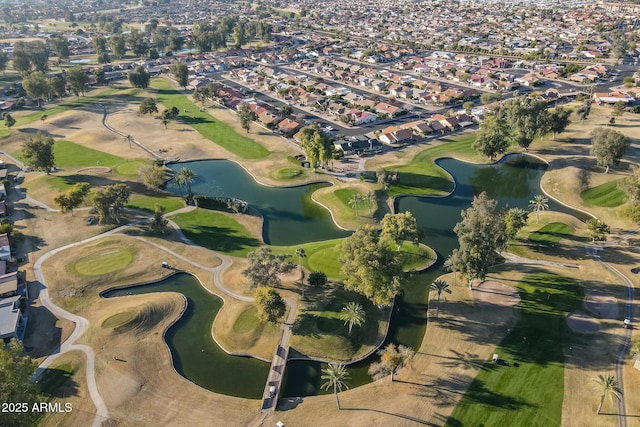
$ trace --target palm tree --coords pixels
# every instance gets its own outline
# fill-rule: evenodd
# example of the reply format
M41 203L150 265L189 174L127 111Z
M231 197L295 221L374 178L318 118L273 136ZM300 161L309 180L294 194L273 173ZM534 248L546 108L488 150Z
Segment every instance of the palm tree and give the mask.
M302 295L304 298L304 276L302 276L303 272L302 271L301 259L306 257L306 253L304 249L302 248L297 248L295 251L295 255L297 256L298 260L299 270L301 274L302 277L301 282Z
M191 184L195 181L196 175L191 169L187 168L181 168L178 172L175 177L175 182L180 188L185 187L187 190L188 199L188 203L190 203L192 199L192 195Z
M539 211L548 210L549 207L548 202L548 198L541 194L537 194L533 199L529 201L529 209L536 212L537 223L539 223Z
M612 375L607 375L599 374L598 377L593 380L594 386L595 389L602 393L601 396L599 405L597 410L597 414L600 414L604 401L607 396L608 396L612 402L614 399L621 400L623 393L619 386L616 378Z
M370 217L372 217L372 202L373 204L376 200L375 194L373 192L369 191L365 196L365 201L367 202L370 214Z
M321 388L327 390L333 388L338 409L341 409L338 395L343 389L347 390L349 386L346 381L350 379L350 377L346 369L344 364L338 364L330 363L327 368L323 369L321 379L326 381L322 384Z
M365 318L365 312L362 306L355 302L348 302L343 308L340 314L339 313L339 318L349 325L348 334L351 335L353 325L361 326L364 322Z
M129 148L131 148L131 144L133 140L133 137L129 134L128 134L124 137L124 141L128 142L129 146Z
M438 304L436 314L436 319L438 316L439 310L439 306L441 295L444 292L450 294L452 292L447 282L440 280L435 280L431 285L431 289L437 291L437 302Z
M362 199L361 195L357 193L354 193L348 202L349 206L355 209L356 216L359 216L358 212L358 208L360 203Z

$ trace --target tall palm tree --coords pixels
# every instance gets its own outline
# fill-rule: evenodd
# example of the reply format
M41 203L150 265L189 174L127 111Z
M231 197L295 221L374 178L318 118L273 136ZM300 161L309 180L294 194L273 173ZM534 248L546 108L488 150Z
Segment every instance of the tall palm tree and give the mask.
M358 212L358 208L361 201L362 201L362 197L359 193L355 193L349 200L348 202L349 206L355 209L356 216L359 216Z
M321 388L327 390L333 388L338 409L341 410L338 392L349 389L349 384L345 381L350 379L350 375L346 369L344 364L338 364L330 363L327 368L323 369L321 379L326 381L322 384Z
M175 181L177 185L181 188L183 187L187 189L188 203L190 203L192 199L192 193L191 186L195 181L196 175L191 169L187 168L181 168L178 172L175 177Z
M371 191L369 191L365 196L365 201L367 202L370 214L370 217L372 217L372 202L373 204L376 200L375 194Z
M537 225L539 222L539 212L541 211L548 210L549 207L548 202L548 198L541 194L537 194L533 199L529 201L529 208L536 213Z
M355 302L348 302L343 308L340 314L339 313L339 318L349 325L348 334L351 335L353 325L361 326L364 322L365 318L365 312L362 306Z
M451 294L451 290L448 283L442 280L435 280L431 285L431 290L436 290L437 294L437 304L438 302L436 313L436 318L438 317L439 309L439 305L442 292L446 293Z
M301 259L306 257L306 253L304 249L305 248L297 248L295 251L295 255L297 256L298 260L299 271L300 271L302 279L301 278L301 283L302 295L304 298L304 276L302 276L303 272L302 271Z
M607 375L599 374L598 377L593 380L594 386L597 391L602 392L599 405L597 410L597 414L600 414L605 398L608 396L613 403L613 399L621 400L623 393L619 386L616 378L612 375Z

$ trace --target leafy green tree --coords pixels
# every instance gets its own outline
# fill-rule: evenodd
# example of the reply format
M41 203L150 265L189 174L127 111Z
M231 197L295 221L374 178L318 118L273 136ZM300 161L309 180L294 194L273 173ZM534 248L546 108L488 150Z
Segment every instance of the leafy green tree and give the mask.
M98 189L93 196L92 201L92 206L95 210L98 216L98 223L102 224L106 223L110 215L110 211L111 201L110 196L105 189Z
M108 53L109 52L103 52L99 54L97 58L99 64L107 64L111 62L111 59Z
M309 285L313 287L318 287L322 286L327 283L327 277L325 273L320 271L316 271L318 272L311 272L309 276L308 281Z
M290 104L285 104L280 108L280 112L284 115L287 116L292 114L293 113L293 109Z
M596 412L599 416L603 405L606 398L609 397L612 403L616 400L621 400L623 393L615 376L609 375L599 374L593 381L593 386L595 390L601 394L600 401Z
M395 214L386 214L381 222L382 231L381 234L381 239L386 239L395 244L399 253L404 241L408 240L417 245L422 237L422 231L418 226L415 217L412 216L411 212L402 212Z
M622 157L630 147L631 143L630 138L615 130L603 127L595 128L591 133L591 147L590 154L596 157L598 165L606 168L604 173L608 173L610 166L619 163Z
M553 133L553 140L555 140L557 134L563 132L567 128L570 123L569 118L572 112L570 109L565 109L561 106L557 106L549 115L549 131Z
M101 85L105 85L108 83L105 72L102 68L96 68L93 73L95 80L96 84Z
M619 101L615 103L614 102L612 116L615 117L621 117L624 113L626 109L626 103L621 101Z
M5 126L8 128L10 128L15 125L16 121L9 113L4 114L4 118Z
M73 92L76 96L80 94L84 95L88 88L89 77L86 72L79 67L72 67L66 71L66 78Z
M111 206L112 218L116 223L120 223L119 215L123 207L128 203L130 196L130 187L126 184L115 184L106 187L108 196L109 196L111 202Z
M106 52L107 41L105 37L103 36L97 36L93 38L92 37L92 42L95 52L99 55L105 52Z
M529 210L536 212L536 224L539 224L539 212L544 211L549 209L548 198L541 194L537 194L533 199L529 201Z
M8 56L3 50L0 50L0 72L1 70L4 75L9 59Z
M39 363L27 356L23 356L23 345L13 338L8 345L0 346L0 402L25 403L30 410L25 411L4 411L2 415L2 425L17 427L26 427L35 425L42 414L31 409L34 404L43 400L39 385L31 380Z
M239 106L237 114L240 121L241 127L246 130L247 133L249 133L250 127L251 122L256 119L255 112L251 111L250 107L248 103L243 102Z
M431 285L431 289L436 291L437 295L437 304L436 317L438 317L441 294L444 292L445 293L451 294L452 292L450 288L448 283L442 280L435 280Z
M167 229L168 224L168 220L164 217L165 211L165 207L161 205L156 205L153 217L149 220L149 232L156 234L165 234Z
M54 198L54 202L59 206L61 211L65 213L70 211L73 217L73 210L77 208L83 204L90 190L90 184L85 182L81 182L75 184L63 193L59 194Z
M56 54L60 60L68 59L70 55L69 42L67 38L61 34L56 34L50 38L51 46Z
M491 160L493 160L494 156L502 154L506 151L509 145L508 141L507 126L506 121L498 116L488 116L481 125L473 145L474 149L486 156Z
M347 382L350 378L344 364L340 364L330 363L326 368L322 369L322 373L321 378L324 382L321 386L322 389L327 390L333 388L337 406L340 411L341 408L338 393L349 388L349 386Z
M463 103L463 108L467 114L471 114L474 104L474 102L470 101L468 101Z
M497 261L497 251L504 249L506 242L504 223L497 209L497 202L487 196L486 192L482 192L479 196L474 197L471 207L462 212L462 220L453 228L458 237L459 247L459 252L461 272L468 276L470 290L474 279L484 280L489 268Z
M139 112L142 114L148 114L157 113L158 111L156 100L153 98L148 97L148 98L143 99L143 100L139 106Z
M506 211L503 216L505 227L505 231L507 240L513 240L516 236L519 231L527 224L528 218L529 213L525 210L520 208L511 208Z
M512 140L520 146L526 151L537 134L543 136L549 129L549 116L546 101L526 96L519 96L506 102L502 111L505 115L508 126L512 129L511 136Z
M22 144L22 155L27 165L36 170L46 171L48 175L55 164L54 150L53 152L54 141L51 136L45 136L39 132L35 136L30 138Z
M454 249L447 259L444 263L444 267L449 271L454 273L454 287L456 284L456 277L458 272L464 271L464 266L458 249Z
M342 265L341 272L346 278L344 282L346 288L362 294L378 306L390 306L400 287L400 277L402 273L402 264L398 253L390 248L387 241L380 241L378 230L371 226L358 227L358 229L341 243L342 254L339 259Z
M155 190L162 188L165 182L167 174L166 169L156 164L149 165L141 166L138 170L138 176L142 182L146 187L150 189Z
M354 325L360 326L364 323L366 314L362 306L355 302L349 302L344 306L339 315L339 318L345 322L345 325L348 325L348 335L351 335L352 329Z
M630 203L635 204L640 203L640 167L632 167L632 175L626 177L620 180L617 185L620 190L624 191L628 195Z
M246 269L241 273L250 280L253 287L265 286L278 287L282 284L279 275L287 273L294 269L296 265L289 260L289 255L285 254L274 254L268 246L263 246L247 254L248 265Z
M14 45L14 49L12 55L12 64L14 69L24 77L30 73L31 69L31 63L25 42L21 41L17 41Z
M149 51L149 46L145 39L143 34L135 29L130 32L128 36L127 41L132 51L136 57L144 57Z
M118 58L122 58L126 52L126 41L123 36L119 34L115 34L109 38L109 45L113 54Z
M161 121L165 128L166 129L169 122L171 118L171 114L170 110L164 110L161 115Z
M48 86L50 91L49 98L57 97L61 98L66 95L67 92L66 87L67 83L65 78L62 76L54 76L47 79Z
M23 79L22 83L23 87L27 94L38 102L38 106L40 106L42 100L47 98L50 92L50 88L47 80L44 74L39 71L35 71L30 74Z
M607 239L606 235L610 232L610 227L603 222L597 219L589 219L585 222L590 232L591 237L593 242L600 241L606 241Z
M143 66L138 66L134 71L129 73L128 78L130 83L134 87L145 89L149 86L150 80L150 76L149 72L145 70Z
M48 51L45 44L41 40L29 41L31 42L17 41L14 45L13 54L12 58L14 69L24 76L28 74L33 70L45 73L48 68Z
M394 375L399 372L402 368L411 366L415 353L415 352L412 348L401 345L397 346L391 342L384 349L379 351L381 358L380 362L371 364L368 373L376 380L386 377L388 374L390 377L390 381L393 383Z
M187 65L185 62L177 61L170 65L170 71L174 76L179 85L183 87L186 87L188 83L188 79L189 73Z
M326 164L331 158L333 150L333 145L328 137L315 126L311 125L308 125L301 130L300 139L300 145L303 149L314 171L316 170L316 167L319 162Z
M194 183L197 176L191 169L183 167L179 170L174 179L175 183L180 188L186 188L187 192L187 200L190 205L193 197L191 185Z
M274 323L278 322L286 312L286 303L279 293L273 288L273 287L263 286L255 289L254 294L254 299L258 313L258 317L263 321Z

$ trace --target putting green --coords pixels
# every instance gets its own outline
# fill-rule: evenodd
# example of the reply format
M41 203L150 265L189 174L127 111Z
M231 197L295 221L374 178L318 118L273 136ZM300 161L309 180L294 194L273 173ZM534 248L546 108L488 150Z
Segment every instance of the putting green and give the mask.
M101 326L104 328L117 328L127 323L133 319L133 314L130 312L122 312L113 315L104 320Z
M72 267L74 272L79 275L86 276L98 276L114 272L125 268L132 262L134 254L130 250L114 248L110 248L84 257L77 261Z

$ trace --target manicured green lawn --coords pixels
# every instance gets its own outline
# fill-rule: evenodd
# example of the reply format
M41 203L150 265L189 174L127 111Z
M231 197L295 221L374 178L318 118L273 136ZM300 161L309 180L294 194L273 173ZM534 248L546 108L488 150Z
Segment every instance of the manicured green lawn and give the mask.
M231 128L213 117L206 112L202 111L185 96L178 91L172 88L170 84L163 79L154 79L151 84L158 89L158 100L168 108L175 106L180 110L180 119L185 123L190 125L204 137L221 146L231 152L245 159L258 159L263 158L269 155L269 151L264 147L250 138L240 135Z
M77 108L92 102L101 100L110 96L120 91L119 89L111 88L105 88L90 96L78 97L69 101L60 102L59 104L23 115L18 114L13 117L17 120L14 126L20 126L28 124L41 119L45 114L49 118L54 115L67 111L71 109Z
M135 254L128 249L110 249L105 251L101 251L90 255L80 259L72 266L73 272L78 275L85 276L97 276L106 274L121 270L131 263Z
M272 246L273 252L279 254L286 253L292 256L292 259L297 263L298 259L295 255L296 248L303 248L307 256L301 259L303 266L311 271L321 271L325 273L329 279L339 280L345 278L340 273L341 266L338 260L341 252L337 247L343 239L336 239L319 242L315 242L292 246Z
M574 231L574 228L566 224L558 222L554 222L545 225L535 232L529 234L528 240L538 244L549 245L556 245L561 239L572 235Z
M185 205L184 201L179 197L175 196L152 196L139 194L135 194L130 197L127 207L141 210L149 212L155 212L155 206L160 205L165 207L165 212L168 213L184 207Z
M305 174L305 170L300 167L286 167L278 170L273 173L272 177L277 180L282 180L284 181L298 178L302 178Z
M177 214L171 218L178 224L187 238L198 245L233 256L244 257L250 251L254 250L260 245L260 241L252 236L241 224L231 217L220 213L204 209L196 209L190 212Z
M122 175L133 176L137 175L138 170L140 167L149 165L151 161L139 160L125 160L124 162L119 164L115 166L114 170L118 173Z
M576 339L565 323L567 314L579 308L582 301L582 288L572 279L553 274L542 273L526 276L517 286L522 300L516 307L519 320L495 351L502 362L498 364L487 361L447 421L446 426L538 426L543 427L560 425L561 421L564 386L564 359L563 346Z
M616 207L621 205L626 201L627 197L626 193L625 193L618 188L618 180L614 180L586 190L582 192L580 196L586 205L605 207Z
M121 157L113 155L77 144L66 140L57 140L54 145L55 165L62 168L100 166L113 167L126 160Z
M398 170L398 181L389 188L389 195L392 197L402 194L446 194L453 190L453 183L449 175L441 168L434 163L437 158L455 155L466 158L472 158L476 155L472 147L475 136L471 136L459 140L446 143L426 149L415 156L408 165L390 166L385 168L386 171Z

